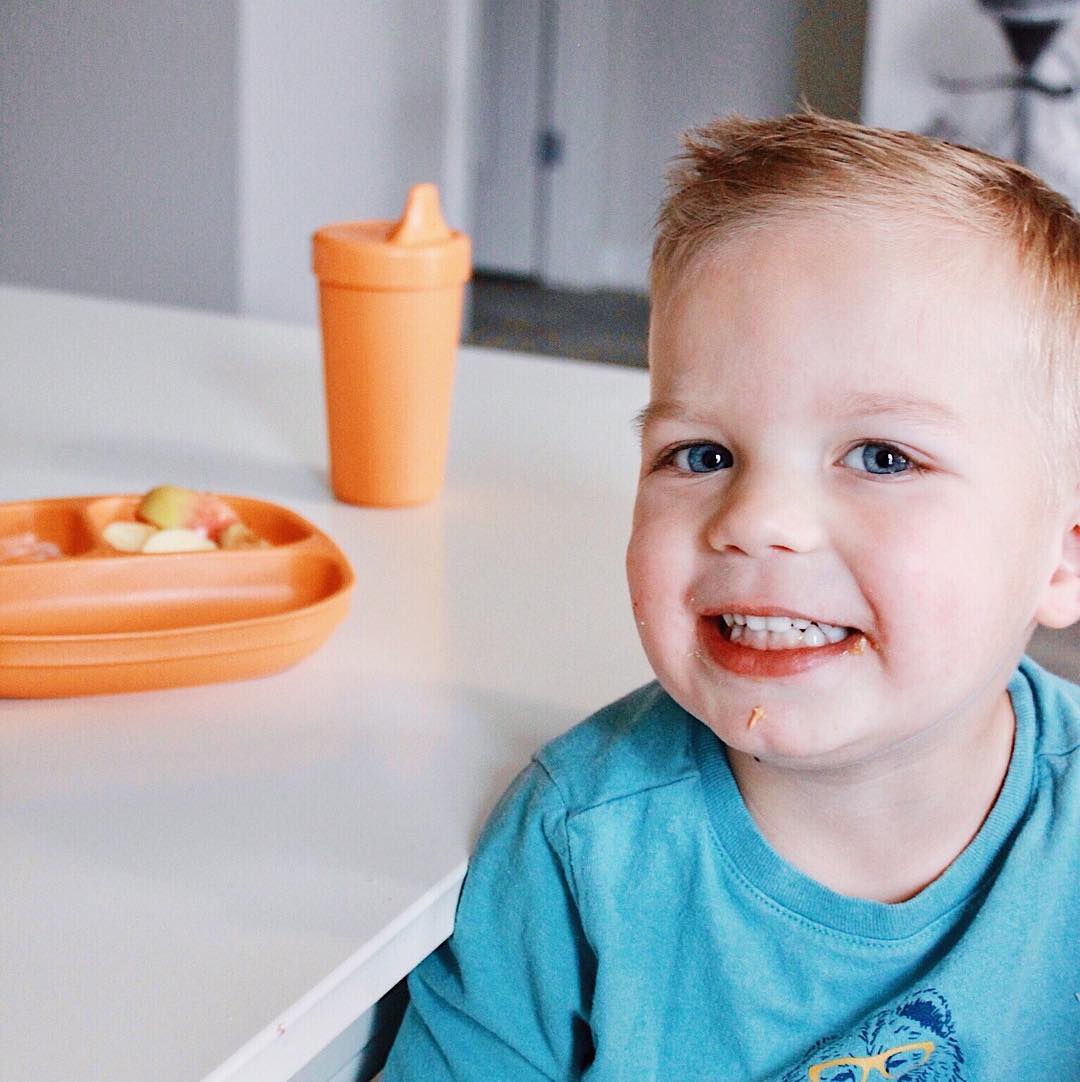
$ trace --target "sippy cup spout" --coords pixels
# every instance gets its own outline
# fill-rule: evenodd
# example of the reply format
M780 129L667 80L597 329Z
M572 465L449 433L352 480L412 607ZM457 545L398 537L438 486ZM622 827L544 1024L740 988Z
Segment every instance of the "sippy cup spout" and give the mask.
M414 185L409 191L402 216L387 237L389 243L405 246L415 246L448 240L452 234L441 213L438 189L435 184L428 182Z

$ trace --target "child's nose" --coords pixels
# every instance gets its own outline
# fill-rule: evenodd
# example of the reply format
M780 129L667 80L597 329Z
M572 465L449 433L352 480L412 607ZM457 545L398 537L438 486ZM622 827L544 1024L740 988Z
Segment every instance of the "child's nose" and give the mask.
M723 492L707 523L706 542L715 551L739 552L751 556L762 556L772 552L809 552L822 546L826 536L819 499L806 479L776 471L743 471Z

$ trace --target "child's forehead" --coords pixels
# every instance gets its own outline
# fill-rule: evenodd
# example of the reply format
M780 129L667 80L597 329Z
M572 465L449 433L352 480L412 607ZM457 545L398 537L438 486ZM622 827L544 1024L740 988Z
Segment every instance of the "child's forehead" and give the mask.
M934 319L939 325L962 331L970 328L977 309L990 307L997 315L1021 324L1030 309L1030 289L1021 272L1016 247L1004 238L984 235L954 223L911 221L911 216L874 216L861 212L819 212L754 221L700 249L652 298L652 329L683 321L700 322L710 308L723 315L729 333L771 329L764 319L831 314L840 317L865 312L869 318L896 320L908 330L912 319ZM876 325L863 323L869 333ZM846 330L860 326L856 320Z
M731 229L699 245L674 277L667 292L678 294L712 272L729 268L739 276L759 277L772 268L782 273L795 269L816 279L822 270L842 263L862 274L901 265L912 274L899 276L895 284L900 290L919 295L934 281L955 280L969 272L982 278L988 272L996 279L1015 281L1020 277L1019 251L1013 239L939 214L920 215L907 209L857 206L830 208L815 207L745 218L733 224Z
M690 399L714 388L755 390L760 398L798 400L801 391L858 396L907 388L911 397L939 402L944 409L967 395L971 383L992 377L1009 360L1008 379L1016 379L1028 342L1023 300L1014 266L999 243L953 229L934 236L926 227L908 228L904 222L829 217L771 222L735 236L700 257L654 306L649 348L655 398Z

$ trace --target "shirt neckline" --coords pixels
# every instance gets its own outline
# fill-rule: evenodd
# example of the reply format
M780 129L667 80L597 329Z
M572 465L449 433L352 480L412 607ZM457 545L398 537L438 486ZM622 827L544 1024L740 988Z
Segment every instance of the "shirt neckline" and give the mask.
M738 876L756 893L825 931L873 940L901 940L916 934L963 905L987 880L988 870L1024 813L1030 800L1036 733L1036 717L1033 681L1038 665L1025 655L1007 686L1016 721L1013 750L1002 787L994 804L976 836L941 876L912 898L900 903L887 903L841 895L803 873L780 856L763 837L745 805L729 765L723 743L702 723L695 724L693 744L700 771L703 795L715 842Z

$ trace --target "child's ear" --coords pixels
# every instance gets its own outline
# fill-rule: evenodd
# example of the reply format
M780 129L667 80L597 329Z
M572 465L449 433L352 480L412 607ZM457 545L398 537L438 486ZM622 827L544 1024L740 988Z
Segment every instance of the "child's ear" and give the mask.
M1049 628L1066 628L1080 620L1080 503L1074 507L1072 517L1067 523L1062 545L1060 562L1051 577L1036 613L1038 623ZM1080 498L1080 486L1076 492Z

